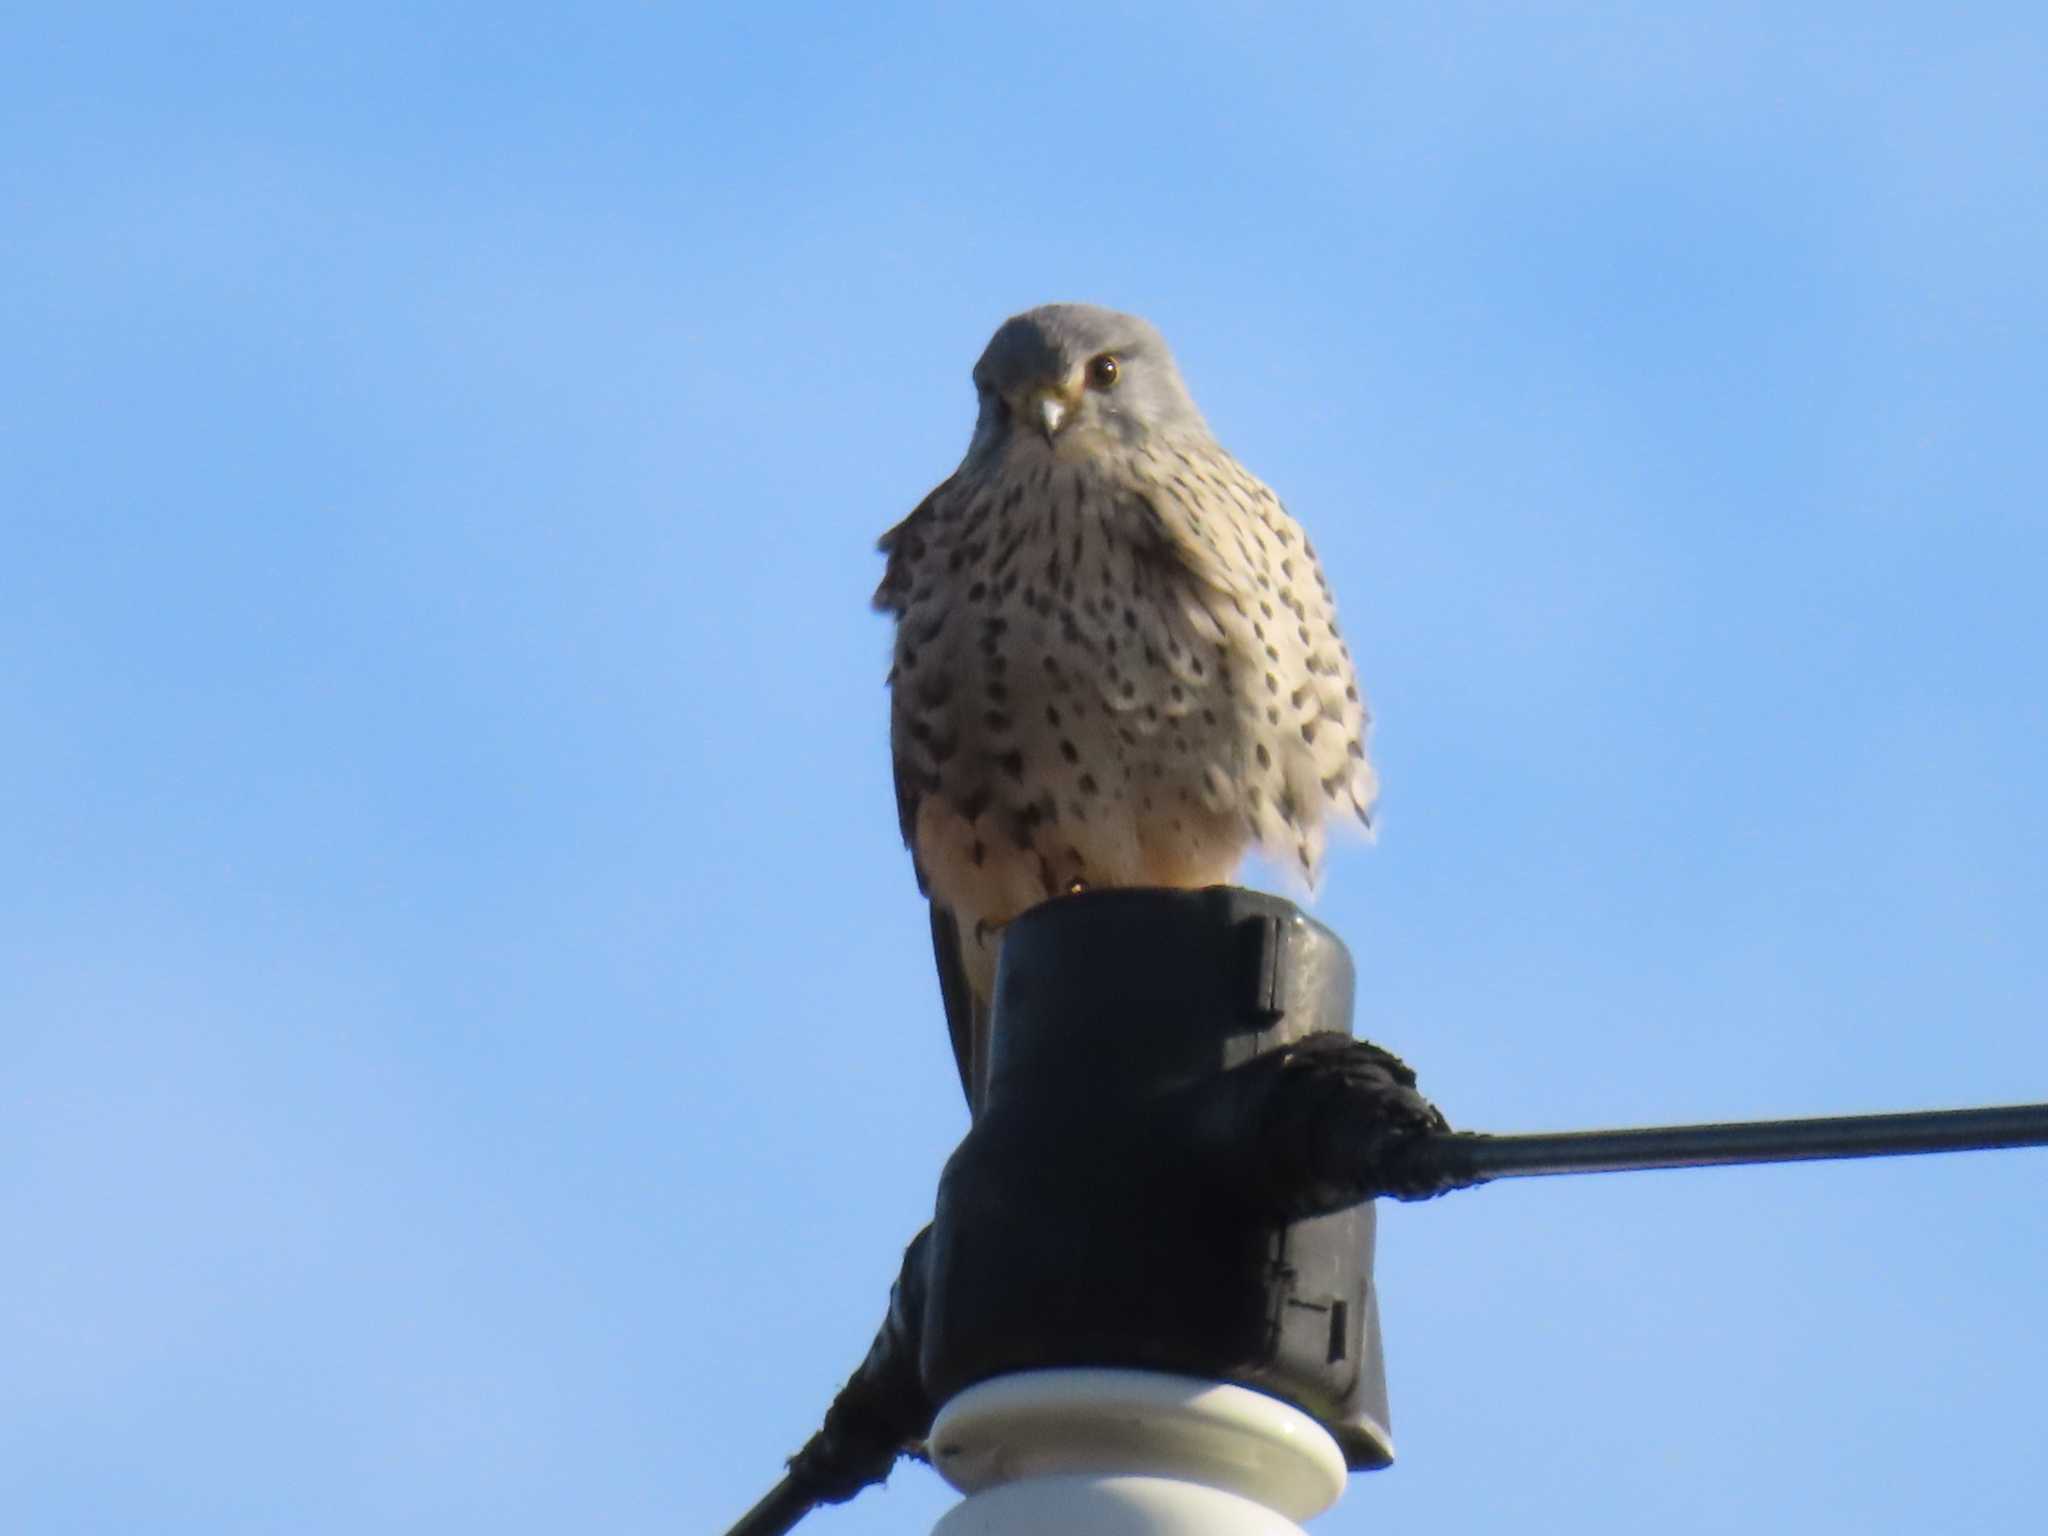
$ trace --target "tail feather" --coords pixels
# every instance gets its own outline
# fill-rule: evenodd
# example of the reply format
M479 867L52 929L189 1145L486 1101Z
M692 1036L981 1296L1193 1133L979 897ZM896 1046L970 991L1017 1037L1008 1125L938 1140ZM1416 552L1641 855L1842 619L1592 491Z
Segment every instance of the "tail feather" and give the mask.
M929 905L935 962L950 1037L964 1093L972 1113L978 1114L986 1092L996 940L977 926L965 929L955 911L935 900Z

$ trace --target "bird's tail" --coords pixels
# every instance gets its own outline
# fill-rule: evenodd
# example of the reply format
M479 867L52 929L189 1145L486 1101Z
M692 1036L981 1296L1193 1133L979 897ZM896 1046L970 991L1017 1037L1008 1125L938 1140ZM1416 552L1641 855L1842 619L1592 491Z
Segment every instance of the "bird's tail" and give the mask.
M978 1114L986 1091L991 1027L991 1010L998 936L978 925L966 926L952 908L933 900L930 910L934 955L949 1032L961 1081L971 1112Z

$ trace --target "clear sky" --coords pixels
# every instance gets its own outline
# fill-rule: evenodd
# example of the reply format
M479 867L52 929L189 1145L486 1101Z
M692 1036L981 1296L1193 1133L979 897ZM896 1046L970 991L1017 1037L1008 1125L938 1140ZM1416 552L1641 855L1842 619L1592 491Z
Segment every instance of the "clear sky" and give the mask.
M2048 296L2048 22L2039 6L442 6L16 6L0 24L0 1222L0 1526L38 1532L717 1532L767 1487L860 1355L964 1119L889 787L875 537L951 469L968 437L972 359L1004 315L1052 298L1109 302L1160 324L1219 437L1281 493L1317 540L1379 720L1381 840L1337 847L1318 908L1359 961L1359 1030L1405 1053L1458 1125L1507 1130L2048 1100ZM1384 1213L1380 1270L1400 1464L1356 1483L1322 1531L1863 1532L2033 1529L2048 1495L2038 1423L2048 1364L2048 1152L1517 1184ZM910 1465L883 1491L813 1518L816 1536L924 1530L951 1495Z

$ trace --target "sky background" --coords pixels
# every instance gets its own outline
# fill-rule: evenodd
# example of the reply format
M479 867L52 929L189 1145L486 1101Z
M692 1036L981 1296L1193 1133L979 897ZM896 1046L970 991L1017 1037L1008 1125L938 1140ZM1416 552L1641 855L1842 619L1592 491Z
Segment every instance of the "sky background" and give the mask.
M2048 294L2048 23L2038 5L536 7L531 5L9 6L0 29L0 1512L10 1532L719 1532L769 1486L859 1357L964 1118L889 786L875 538L952 468L968 438L973 358L1006 314L1053 298L1104 301L1159 323L1219 437L1284 496L1317 541L1378 719L1382 836L1336 848L1318 907L1359 963L1358 1030L1406 1055L1457 1125L1503 1131L2048 1100ZM1379 1269L1399 1464L1355 1483L1319 1532L2027 1530L2041 1519L2048 1152L1508 1184L1382 1215ZM913 1465L805 1530L823 1536L926 1530L953 1496Z

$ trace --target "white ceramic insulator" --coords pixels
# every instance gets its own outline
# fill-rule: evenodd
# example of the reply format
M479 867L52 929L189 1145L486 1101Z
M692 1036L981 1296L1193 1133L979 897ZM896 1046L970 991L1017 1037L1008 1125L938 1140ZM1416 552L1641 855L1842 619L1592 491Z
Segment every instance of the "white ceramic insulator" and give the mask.
M1299 1523L1329 1507L1344 1490L1347 1469L1339 1446L1316 1421L1283 1401L1246 1388L1155 1372L1093 1369L1030 1371L992 1379L957 1395L938 1413L928 1442L933 1466L967 1497L939 1521L934 1536L1213 1536L1301 1536Z

